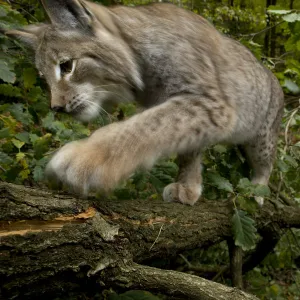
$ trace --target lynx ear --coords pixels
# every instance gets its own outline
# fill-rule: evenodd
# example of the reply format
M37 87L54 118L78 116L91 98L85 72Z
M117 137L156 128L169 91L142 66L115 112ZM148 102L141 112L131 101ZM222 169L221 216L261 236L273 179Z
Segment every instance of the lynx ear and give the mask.
M8 36L10 36L23 42L28 46L31 48L35 49L37 47L38 39L38 35L49 25L43 24L40 24L36 25L29 25L24 27L20 29L10 29L6 30L1 28L1 32Z
M91 27L94 17L92 13L81 0L42 0L42 3L51 21L51 23L57 26L68 29L80 29L85 31L89 31Z

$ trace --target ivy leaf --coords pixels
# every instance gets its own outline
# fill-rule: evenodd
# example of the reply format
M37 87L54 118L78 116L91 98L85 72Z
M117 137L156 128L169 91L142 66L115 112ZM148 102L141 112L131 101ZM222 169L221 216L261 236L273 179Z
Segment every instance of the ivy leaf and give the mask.
M256 228L254 227L254 223L255 223L253 219L247 216L245 212L241 210L235 209L235 212L232 218L232 223L235 242L235 245L240 247L245 251L252 249L255 247L256 235Z
M209 181L210 183L216 187L221 190L224 190L228 192L233 192L233 188L231 183L227 179L223 177L219 174L214 172L211 172L207 173L206 177Z
M10 83L14 83L16 79L16 74L10 70L9 66L8 65L5 61L1 60L0 61L0 79L4 81L5 82Z

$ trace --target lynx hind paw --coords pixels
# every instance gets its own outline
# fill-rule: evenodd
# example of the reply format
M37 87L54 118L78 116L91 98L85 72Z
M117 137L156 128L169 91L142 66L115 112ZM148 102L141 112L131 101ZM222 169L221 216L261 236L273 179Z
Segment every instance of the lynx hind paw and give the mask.
M180 183L172 183L170 184L164 188L163 195L163 199L167 202L178 202L183 203L183 204L194 205L201 195L202 191L202 187L199 183L199 185L184 185Z
M65 185L73 192L86 196L90 189L95 189L95 187L100 185L100 167L97 163L100 157L96 157L94 151L91 151L83 141L76 141L68 144L61 148L53 157L47 165L45 174L47 180L50 184L50 186L59 187Z

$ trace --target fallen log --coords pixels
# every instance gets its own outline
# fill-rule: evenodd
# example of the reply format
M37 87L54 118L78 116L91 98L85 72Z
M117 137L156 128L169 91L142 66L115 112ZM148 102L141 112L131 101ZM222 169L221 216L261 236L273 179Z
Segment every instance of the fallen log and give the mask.
M45 297L50 298L69 290L75 290L84 286L101 291L111 286L143 289L151 291L158 291L185 299L257 299L239 290L194 276L178 272L157 269L144 266L153 258L168 258L176 255L185 250L206 247L231 237L231 223L232 207L231 202L200 201L193 207L185 206L175 203L165 203L160 200L126 200L114 201L106 199L77 199L67 194L54 194L46 190L33 189L6 183L0 183L0 268L1 294L5 299L14 298L31 299ZM300 210L294 207L284 206L278 212L272 203L267 203L256 216L257 228L261 229L273 222L280 228L300 227Z

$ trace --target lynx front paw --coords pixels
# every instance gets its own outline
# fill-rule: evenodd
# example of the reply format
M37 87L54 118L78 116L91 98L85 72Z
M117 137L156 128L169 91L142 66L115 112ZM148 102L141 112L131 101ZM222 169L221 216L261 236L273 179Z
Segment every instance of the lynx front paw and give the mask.
M50 161L46 168L46 177L50 183L57 186L61 185L65 185L75 192L85 195L92 189L101 189L101 174L102 170L101 166L104 160L103 151L89 144L87 139L85 140L72 142L66 145L59 150Z
M193 205L194 205L201 195L202 191L202 189L201 185L186 185L179 183L172 183L170 184L164 188L163 195L163 199L168 202L180 202L184 204Z

